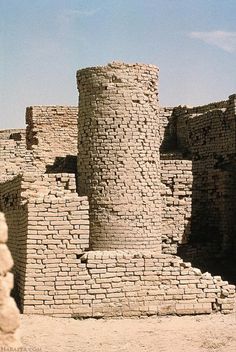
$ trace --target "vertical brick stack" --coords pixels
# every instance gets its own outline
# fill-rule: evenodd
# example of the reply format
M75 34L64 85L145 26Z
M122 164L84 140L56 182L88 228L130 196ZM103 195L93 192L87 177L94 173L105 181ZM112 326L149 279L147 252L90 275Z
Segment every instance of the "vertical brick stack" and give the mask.
M10 297L10 292L13 287L13 275L9 271L13 265L13 261L10 253L6 245L7 237L7 224L6 226L4 215L0 212L0 349L5 346L10 347L15 347L19 346L19 338L17 332L19 325L19 313L13 298Z
M151 248L161 251L161 217L159 148L160 144L158 110L158 97L157 82L158 68L152 65L113 63L103 67L93 67L78 71L77 78L79 92L78 155L78 190L81 195L88 195L90 206L90 248L103 250L110 249L132 249Z

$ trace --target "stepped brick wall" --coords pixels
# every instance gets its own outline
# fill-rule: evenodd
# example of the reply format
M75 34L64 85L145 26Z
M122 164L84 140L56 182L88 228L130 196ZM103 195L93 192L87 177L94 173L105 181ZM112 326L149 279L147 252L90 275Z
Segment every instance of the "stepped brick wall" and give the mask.
M141 252L131 251L92 251L76 256L76 243L79 243L78 239L71 240L71 245L66 246L64 236L60 236L58 230L51 240L46 240L44 235L40 244L41 254L36 252L32 255L33 261L27 274L23 312L35 314L47 314L65 317L93 317L138 316L165 314L199 314L217 312L230 313L234 308L235 287L222 280L219 276L212 276L208 273L203 273L198 269L192 267L190 263L186 263L178 257L171 255L166 255L145 250ZM46 257L42 258L43 249L47 244L48 248L45 252Z

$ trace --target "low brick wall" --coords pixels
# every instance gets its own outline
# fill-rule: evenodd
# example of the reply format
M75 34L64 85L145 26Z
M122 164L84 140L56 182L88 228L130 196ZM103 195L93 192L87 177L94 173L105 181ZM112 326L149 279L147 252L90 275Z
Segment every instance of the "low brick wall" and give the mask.
M35 306L42 303L42 293L40 289L38 292L38 287L44 285L48 286L53 275L60 280L60 275L64 276L69 274L68 266L70 261L88 249L89 243L89 225L88 202L87 197L79 197L76 192L75 176L71 174L46 174L36 177L30 173L23 176L19 176L12 180L0 185L0 207L4 211L9 227L9 247L13 256L15 264L13 270L15 278L15 284L14 295L21 310L24 311L24 307L35 298ZM60 283L54 287L60 293ZM69 283L71 279L69 275L68 279Z
M60 265L60 259L50 261L56 263L49 271L49 261L45 270L41 264L41 276L32 283L30 301L26 297L24 313L45 314L57 316L94 317L140 316L174 314L202 314L217 311L229 314L234 308L235 287L217 276L213 277L208 273L203 273L198 269L192 267L190 263L186 263L177 256L165 255L148 251L144 252L112 251L90 251L77 258L71 254L63 261L67 263L65 271L57 272ZM59 241L55 248L55 254L60 247ZM38 273L40 270L40 265L38 264Z
M1 212L0 214L0 348L5 346L8 347L15 347L19 346L19 338L17 332L19 325L19 313L13 298L10 297L10 292L13 287L13 274L9 272L13 265L13 261L10 253L6 245L7 237L7 227L4 216Z

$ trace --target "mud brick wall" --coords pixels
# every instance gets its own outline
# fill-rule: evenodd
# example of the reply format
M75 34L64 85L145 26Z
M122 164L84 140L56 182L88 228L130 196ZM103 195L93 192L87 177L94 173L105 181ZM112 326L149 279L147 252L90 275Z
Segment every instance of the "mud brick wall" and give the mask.
M236 247L233 235L235 231L234 224L236 192L235 163L236 140L235 127L236 96L230 96L229 100L200 107L159 108L157 84L158 69L151 65L113 63L103 67L90 68L78 71L77 77L80 94L80 109L78 127L77 123L78 107L48 106L28 107L26 113L27 128L25 141L24 130L0 130L0 211L4 211L9 230L9 245L15 264L12 270L15 276L14 295L22 312L27 313L82 317L139 316L165 314L187 314L219 312L228 313L234 309L235 287L219 277L204 273L175 256L178 246L196 240L201 241L197 248L201 255L218 246L223 250ZM11 274L0 274L0 284L4 285L12 280ZM0 289L0 337L3 336L2 322L1 307L1 292L5 291ZM195 260L196 249L194 243L187 248ZM0 246L5 246L2 236L0 231ZM78 160L78 176L75 166ZM10 283L7 292L9 297Z
M188 160L161 160L161 175L162 189L161 193L162 199L162 252L176 254L178 245L188 242L190 233L191 223L192 190L192 184L193 180L192 173L192 161Z
M78 273L77 258L89 247L89 238L88 202L86 197L71 196L58 198L51 196L29 201L28 206L28 255L24 294L24 305L21 307L23 312L28 313L32 312L38 314L48 313L47 308L53 306L56 312L61 312L72 302L71 295L76 296L77 292L74 288Z
M25 129L8 129L4 130L0 130L0 140L6 140L8 139L21 140L23 135L24 137L25 135Z
M26 150L26 129L18 129L0 130L0 168L1 166L0 182L3 182L23 172L35 172L39 166L44 172L45 164L42 160L50 154L54 163L49 163L47 168L49 172L74 172L76 169L76 160L72 157L77 154L77 143L78 135L76 123L78 111L78 107L64 107L29 107L26 112L27 120L36 120L33 122L31 121L28 126L27 133L28 145ZM173 108L163 107L160 110L160 135L161 149L172 148L174 139L172 117ZM58 117L64 121L56 121L62 125L66 122L69 126L63 127L59 132L53 131L64 144L59 146L65 151L58 152L58 141L53 140L47 125L49 119L49 127ZM39 128L36 121L39 115L38 110L43 111L47 111L44 116L44 126L42 122ZM37 136L39 134L41 141L41 146L39 151ZM51 143L51 149L48 149L47 143ZM55 152L61 155L52 156ZM60 136L63 131L63 140ZM54 139L57 137L53 133ZM33 154L33 149L37 149ZM35 113L35 117L31 116ZM39 121L42 121L40 116ZM67 133L69 128L69 135Z
M24 173L21 184L21 195L22 199L28 199L37 197L48 196L54 196L58 198L61 196L73 194L77 195L76 188L76 180L75 175L71 174L63 173L49 174L45 174L37 175L37 177L32 173Z
M232 311L234 304L235 287L217 277L213 277L208 273L202 274L200 270L192 267L190 263L185 263L178 257L147 251L138 252L132 251L91 251L77 258L65 252L67 259L64 258L66 271L57 271L61 263L58 258L57 265L49 260L44 277L37 276L31 287L31 293L26 298L24 311L29 313L48 314L59 316L90 317L146 316L144 315L186 314L209 313L220 310L225 313ZM51 271L49 268L51 263Z
M19 339L19 335L17 330L20 324L20 319L18 310L14 301L10 296L10 292L13 287L13 274L9 272L13 265L13 261L10 253L8 249L6 244L7 240L7 227L4 215L0 212L0 349L6 347L12 348L19 347L20 343Z
M26 150L25 130L16 130L0 130L0 170L1 168L0 177L0 182L3 182L7 180L12 178L20 173L22 173L26 168L30 170L30 165L32 162L32 157L31 152Z
M9 243L15 263L14 269L15 279L15 287L14 294L21 309L23 311L34 291L35 305L39 304L40 293L37 286L46 284L53 271L58 276L68 274L67 266L71 258L75 258L88 249L89 237L88 201L86 197L78 197L75 185L75 176L71 174L49 174L41 175L38 179L31 174L26 174L21 177L19 176L10 181L0 185L1 203L1 209L5 212L7 221L9 224ZM35 281L37 281L37 285L33 286ZM55 290L60 290L56 285ZM68 277L68 281L72 278Z
M26 109L26 135L27 149L32 150L34 160L33 163L35 167L43 172L47 171L52 172L56 170L61 163L67 158L77 155L77 130L78 108L71 106L31 106ZM70 165L67 167L74 167Z
M78 151L78 190L79 194L88 196L90 207L90 249L152 248L161 248L161 222L160 173L159 149L160 145L159 131L157 78L158 68L152 65L113 63L103 67L94 67L81 70L77 72L77 78L79 93L79 111L78 130L79 134Z
M194 122L189 119L195 119L201 116L203 120L206 119L205 123L207 123L207 116L204 114L211 114L212 111L222 110L222 112L226 109L228 105L228 101L221 101L219 102L211 103L206 105L193 107L181 106L174 108L173 113L173 117L176 121L177 143L178 147L183 151L186 151L187 153L191 153L191 146L193 145L192 140L193 131L189 127L189 123L192 123L193 126L196 125L195 128L196 130L199 125L200 128L200 123L198 121ZM203 130L199 132L205 132L201 135L203 139L204 135L206 139L206 132ZM202 145L205 145L203 141L202 140Z
M235 167L236 145L235 105L236 95L231 95L229 100L204 106L191 108L182 107L175 110L177 122L177 134L178 146L191 156L193 164L192 222L192 231L191 240L198 242L211 242L218 245L220 251L225 252L235 250L235 240L234 236L235 228L235 209L236 193Z

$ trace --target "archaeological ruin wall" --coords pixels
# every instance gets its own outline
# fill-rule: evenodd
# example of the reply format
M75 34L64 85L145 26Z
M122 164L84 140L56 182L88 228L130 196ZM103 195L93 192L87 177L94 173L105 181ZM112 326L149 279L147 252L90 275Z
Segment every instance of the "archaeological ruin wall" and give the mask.
M14 255L19 260L16 267L21 279L18 289L20 296L19 302L22 312L36 314L46 314L60 316L89 317L116 316L134 316L162 314L186 314L209 313L216 310L227 312L233 310L234 294L234 286L230 285L219 277L213 277L209 274L202 274L200 270L193 267L176 256L162 254L151 250L88 251L89 243L89 228L88 205L87 197L79 197L76 192L74 175L57 174L42 175L39 180L30 175L15 181L15 189L21 188L21 206L25 206L25 214L27 219L25 235L20 236L20 223L24 222L18 216L18 233L9 244ZM5 183L6 191L1 193L6 196L13 195L9 202L17 202L13 188L10 192ZM9 223L13 223L12 213L4 209ZM19 208L19 204L15 203L14 207ZM17 241L20 246L15 248Z
M7 227L4 216L1 212L0 215L0 348L15 348L20 346L18 330L20 322L19 312L14 301L10 296L10 292L13 287L13 275L9 272L13 265L13 261L10 253L6 244L7 240Z
M22 172L28 166L32 163L32 159L31 152L26 150L25 129L13 130L0 130L0 167L1 171L0 178L0 182L3 182L7 180L12 178Z
M78 108L71 106L31 106L26 109L26 141L27 149L32 151L33 157L33 166L40 172L59 172L57 171L71 172L75 170L76 166L77 144L77 133Z
M192 184L193 180L192 175L192 160L176 159L163 159L161 162L161 180L162 184L161 188L162 208L162 252L168 254L177 254L178 245L188 243L190 238L191 228L192 202Z
M86 197L78 197L76 191L75 178L74 174L44 174L36 177L31 173L21 175L12 180L0 185L0 206L6 217L9 227L9 246L15 262L13 270L15 278L14 295L21 310L27 312L27 305L34 305L36 314L38 310L38 303L42 304L42 296L51 283L51 290L50 294L52 299L58 294L57 290L60 285L60 276L69 275L67 266L71 258L75 258L87 249L89 240L88 203Z
M209 247L217 253L226 256L228 255L233 256L236 250L235 235L235 204L236 196L235 192L236 188L235 169L236 145L236 127L235 123L236 117L236 95L231 95L228 100L203 106L191 108L183 107L176 108L174 112L176 122L177 144L178 149L186 156L192 160L193 187L192 190L192 211L191 242L205 244L209 243Z
M125 316L138 316L162 314L186 314L209 313L216 311L227 313L234 309L235 287L217 276L204 273L176 255L181 245L196 254L194 240L201 239L203 226L198 221L205 221L208 210L210 215L208 222L212 224L217 219L218 231L222 233L215 242L212 229L204 232L210 245L228 243L229 247L232 243L232 205L234 201L233 190L233 160L235 137L235 95L227 101L196 108L178 107L158 107L158 69L152 65L113 63L106 66L80 70L77 75L79 92L79 117L77 107L49 106L37 106L26 108L26 138L18 139L16 131L0 131L0 142L4 141L1 152L8 142L17 166L9 167L9 158L5 156L0 183L0 210L4 212L9 228L9 246L15 262L13 270L15 277L14 295L22 312L27 313L82 317ZM28 159L23 158L19 168L15 155L19 147L16 142L20 143ZM205 183L205 169L208 176Z
M161 210L160 187L159 131L157 77L158 72L157 68L150 65L133 65L111 64L106 67L99 67L86 69L79 71L77 76L80 98L79 102L78 139L78 190L79 194L88 196L90 207L90 248L94 250L151 248L161 251Z

